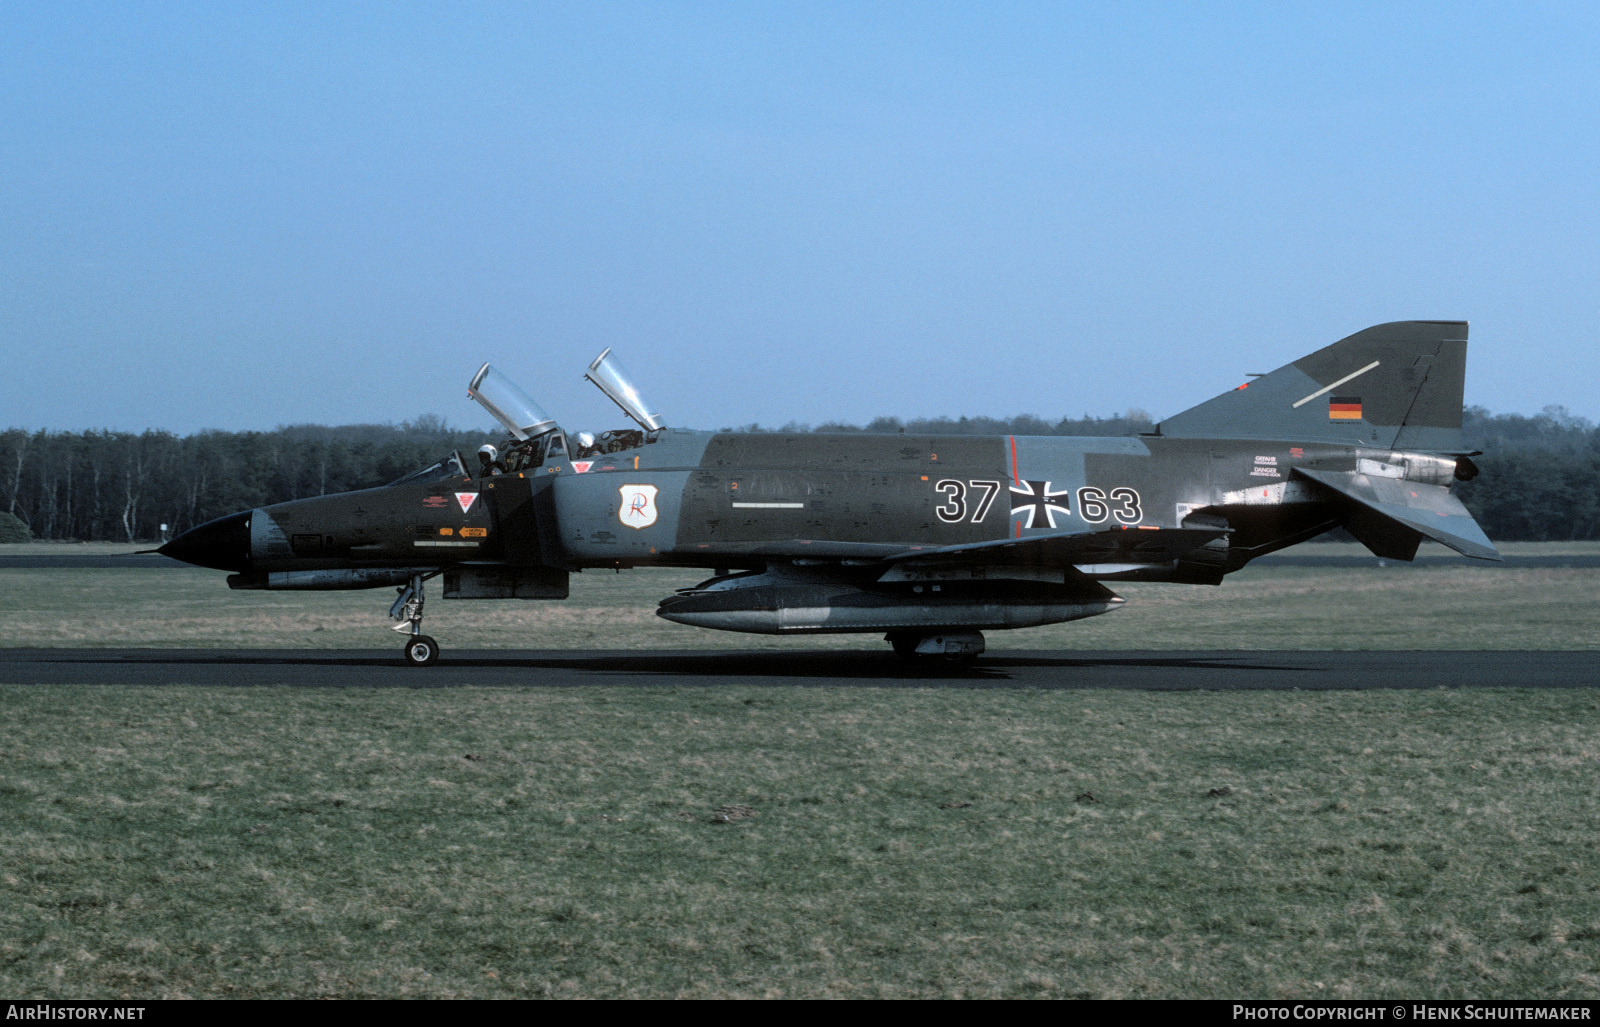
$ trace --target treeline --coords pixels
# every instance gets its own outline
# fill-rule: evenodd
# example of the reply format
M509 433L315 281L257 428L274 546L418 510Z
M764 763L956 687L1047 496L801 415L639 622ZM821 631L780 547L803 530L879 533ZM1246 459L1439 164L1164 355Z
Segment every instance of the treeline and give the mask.
M752 423L736 429L723 427L722 431L767 432L900 433L920 434L1074 436L1124 436L1152 430L1153 422L1145 410L1131 409L1125 415L1100 418L1089 416L1048 421L1033 415L1020 415L1009 419L984 417L952 419L945 417L904 421L895 417L879 417L862 426L836 422L826 422L815 427L792 421L782 427L769 429Z
M441 418L426 416L399 425L287 426L271 431L207 431L184 437L161 431L0 432L0 508L23 521L36 539L135 541L159 539L161 524L168 524L168 538L197 524L239 510L305 497L380 486L428 464L454 448L469 452L490 439L485 432L450 429Z
M467 454L494 437L484 431L453 429L438 417L426 416L399 425L287 426L272 431L234 432L209 431L183 437L165 433L0 431L0 510L15 516L36 539L153 541L166 523L169 537L207 520L240 510L294 499L382 485L430 463L454 448ZM1457 486L1459 495L1492 538L1504 540L1600 540L1600 429L1556 406L1534 416L1496 415L1474 406L1464 412L1467 448L1481 450L1479 478ZM1027 415L1011 418L876 419L864 426L830 423L813 427L791 423L779 431L1122 436L1151 429L1150 417L1136 410L1119 417L1047 420ZM740 431L773 430L747 424Z
M1468 448L1484 452L1474 459L1482 473L1473 481L1457 484L1456 493L1492 539L1536 541L1600 540L1600 429L1586 419L1572 416L1562 407L1548 407L1536 416L1492 415L1480 407L1466 409L1463 426Z

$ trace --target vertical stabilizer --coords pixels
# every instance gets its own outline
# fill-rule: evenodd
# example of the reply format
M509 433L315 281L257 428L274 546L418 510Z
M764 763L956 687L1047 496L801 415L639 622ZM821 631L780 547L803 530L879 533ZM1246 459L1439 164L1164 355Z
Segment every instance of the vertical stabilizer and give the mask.
M1459 452L1468 323L1457 321L1408 321L1383 324L1363 330L1162 422L1158 432L1173 437L1289 440L1442 452Z

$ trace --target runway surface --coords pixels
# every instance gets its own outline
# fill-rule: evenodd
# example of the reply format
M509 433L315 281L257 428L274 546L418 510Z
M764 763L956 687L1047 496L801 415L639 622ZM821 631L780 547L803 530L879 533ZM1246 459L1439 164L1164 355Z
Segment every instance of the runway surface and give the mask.
M693 687L730 684L784 686L1108 688L1154 690L1312 690L1461 687L1590 688L1600 686L1600 651L1127 651L997 652L966 668L912 667L886 651L445 651L438 664L427 668L406 667L396 650L0 649L0 684L195 685L334 687L590 686Z
M1518 569L1569 568L1589 569L1600 568L1600 555L1586 554L1570 555L1506 556L1499 562L1479 560L1460 556L1420 556L1412 561L1387 560L1367 555L1331 556L1265 556L1252 561L1250 566L1256 568L1417 568L1464 567Z
M1307 556L1263 556L1252 562L1251 566L1259 568L1371 568L1378 567L1409 568L1466 567L1520 569L1549 568L1600 568L1600 554L1573 554L1568 555L1508 556L1500 563L1470 559L1453 555L1427 555L1410 562L1378 559L1369 555ZM67 554L23 555L0 553L0 569L179 569L190 565L157 554Z

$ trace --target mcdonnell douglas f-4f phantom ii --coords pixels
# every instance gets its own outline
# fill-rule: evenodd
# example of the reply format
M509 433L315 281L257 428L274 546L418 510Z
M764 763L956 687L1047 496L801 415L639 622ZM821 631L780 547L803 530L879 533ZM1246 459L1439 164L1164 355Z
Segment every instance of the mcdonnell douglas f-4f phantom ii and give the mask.
M1164 421L1136 438L706 432L668 428L643 400L608 349L585 375L620 406L638 428L570 435L512 382L485 363L468 390L510 435L469 460L457 453L382 488L292 501L233 514L195 527L159 549L180 561L229 571L232 589L399 589L390 612L412 665L432 664L440 647L421 631L424 582L440 577L445 599L563 599L575 570L655 566L707 568L714 575L659 602L658 616L698 627L772 634L881 632L899 654L969 659L984 650L983 632L1068 621L1108 612L1124 602L1104 582L1151 581L1215 585L1257 557L1342 526L1380 557L1409 561L1426 538L1471 557L1497 561L1497 551L1449 487L1477 474L1460 436L1468 325L1452 321L1410 321L1368 328Z

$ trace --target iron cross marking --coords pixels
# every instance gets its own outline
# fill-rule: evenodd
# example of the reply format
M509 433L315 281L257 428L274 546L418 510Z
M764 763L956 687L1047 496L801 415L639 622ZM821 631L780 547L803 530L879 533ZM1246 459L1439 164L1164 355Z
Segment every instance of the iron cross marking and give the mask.
M1014 496L1011 512L1014 516L1025 512L1027 517L1025 528L1034 528L1042 517L1051 529L1055 528L1053 516L1054 512L1070 515L1069 499L1070 491L1051 491L1049 481L1023 481L1009 489Z

